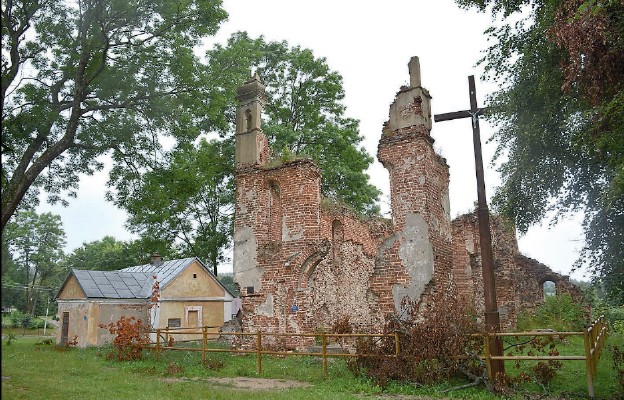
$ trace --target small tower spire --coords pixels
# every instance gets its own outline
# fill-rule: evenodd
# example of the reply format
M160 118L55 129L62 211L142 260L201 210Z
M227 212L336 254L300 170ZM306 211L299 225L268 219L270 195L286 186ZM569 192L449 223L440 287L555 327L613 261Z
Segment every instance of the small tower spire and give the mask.
M239 103L236 119L236 152L235 156L236 164L264 164L268 159L268 142L266 136L262 133L261 126L262 111L267 99L265 92L265 86L261 83L260 78L256 72L244 85L237 89L237 99Z

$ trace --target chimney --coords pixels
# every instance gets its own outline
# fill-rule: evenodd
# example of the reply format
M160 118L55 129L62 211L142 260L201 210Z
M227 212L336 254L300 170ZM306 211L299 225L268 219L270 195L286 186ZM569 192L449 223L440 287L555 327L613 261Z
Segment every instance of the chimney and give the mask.
M150 257L150 264L153 265L159 265L163 263L163 259L161 255L158 253L153 253Z

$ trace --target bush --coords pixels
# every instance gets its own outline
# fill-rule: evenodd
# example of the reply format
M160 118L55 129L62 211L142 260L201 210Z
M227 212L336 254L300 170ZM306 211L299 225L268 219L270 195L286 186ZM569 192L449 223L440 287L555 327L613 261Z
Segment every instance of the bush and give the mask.
M392 381L415 382L421 384L429 384L443 378L447 379L460 374L474 377L483 374L483 366L476 356L479 352L481 341L469 335L477 331L473 310L469 307L472 302L466 301L458 296L455 288L452 284L444 290L438 290L425 310L419 310L418 304L411 304L411 314L406 320L389 315L383 332L387 334L399 333L400 355L396 357L387 357L395 353L395 339L391 337L365 339L357 341L357 350L358 356L349 363L350 370L355 374L365 374L381 387L385 387ZM420 312L428 317L424 319L419 318Z
M147 327L143 324L141 320L134 317L127 317L123 316L115 323L111 323L107 325L101 324L100 328L109 330L110 333L116 335L112 343L113 349L109 355L110 358L116 358L120 361L137 360L142 358L142 351L149 342L148 337L145 332Z
M614 332L624 334L624 306L612 306L605 305L596 307L595 313L596 317L603 315Z

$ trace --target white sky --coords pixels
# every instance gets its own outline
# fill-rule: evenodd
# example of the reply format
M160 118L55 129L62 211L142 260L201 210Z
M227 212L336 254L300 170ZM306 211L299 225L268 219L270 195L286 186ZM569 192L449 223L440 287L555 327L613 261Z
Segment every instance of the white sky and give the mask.
M346 97L347 116L360 120L360 130L366 149L375 159L383 122L387 120L389 107L401 85L409 83L407 64L412 56L419 56L423 86L432 93L432 114L469 109L468 75L476 75L478 106L483 106L486 95L497 89L490 83L480 81L482 68L475 65L488 45L484 32L491 22L489 15L459 9L452 0L418 0L354 1L321 0L309 1L277 0L223 0L229 18L214 39L223 44L234 31L246 31L253 37L264 36L266 40L281 41L311 49L316 57L325 57L330 68L342 75ZM120 240L130 239L131 235L124 229L125 213L104 201L107 172L82 179L78 199L70 199L70 207L43 205L39 211L50 211L61 215L68 240L67 251L110 234ZM477 201L471 126L468 119L434 123L431 134L435 140L434 146L450 165L451 217L469 212ZM554 228L535 227L518 240L521 252L546 264L559 273L568 274L582 244L582 233L579 216L562 222ZM489 198L499 182L498 174L490 164L495 145L485 143L494 130L482 119L480 123L483 144L486 186ZM376 161L369 171L372 182L384 192L382 210L387 210L389 187L387 171ZM580 280L584 275L577 271L571 276ZM231 270L231 264L222 266L221 271Z

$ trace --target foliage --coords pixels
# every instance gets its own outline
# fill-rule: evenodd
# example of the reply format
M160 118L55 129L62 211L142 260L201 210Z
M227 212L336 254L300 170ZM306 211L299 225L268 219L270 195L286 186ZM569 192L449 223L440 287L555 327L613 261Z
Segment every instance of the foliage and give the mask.
M611 349L613 356L613 367L616 373L616 378L621 390L619 397L620 399L624 398L624 351L620 348L616 346L612 346Z
M225 274L221 273L217 277L220 283L227 288L230 293L235 297L239 297L240 295L240 290L238 285L234 281L233 274Z
M310 157L316 161L323 173L322 194L349 205L359 212L376 214L378 210L376 203L379 192L370 182L366 170L373 160L360 145L362 138L358 131L358 121L344 117L342 77L336 72L330 70L324 58L315 58L311 50L288 46L287 42L266 42L263 37L252 39L240 31L232 36L225 47L218 45L207 53L211 76L224 93L224 117L233 124L236 106L235 102L236 88L249 78L249 72L253 66L266 88L268 99L263 130L268 137L272 150L281 151L285 158L293 155Z
M403 398L410 397L422 398L501 399L501 396L490 393L482 386L471 387L454 393L440 394L444 390L465 381L439 382L434 385L422 387L412 383L389 385L384 392L370 380L356 378L347 370L345 358L330 358L327 364L327 379L323 379L322 364L318 358L296 354L286 357L262 355L262 375L256 373L256 354L210 353L210 359L223 362L223 368L211 370L202 365L201 351L166 351L159 353L145 352L142 360L119 362L105 359L110 348L73 349L60 353L54 348L36 348L32 344L41 339L30 337L21 337L9 347L2 343L2 374L11 377L3 382L2 395L21 400L36 398L62 399L121 398L145 399L157 392L160 399L181 399L198 400L206 398L206 379L225 378L234 382L245 382L247 377L264 378L278 383L287 380L312 383L307 387L256 392L223 384L211 384L209 397L214 399L253 398L269 398L278 400L331 399L339 400L387 397ZM562 372L551 382L549 399L578 399L587 397L587 382L584 362L566 361ZM595 377L596 399L613 399L622 391L615 381L616 372L613 368L611 346L624 344L621 338L610 336ZM508 399L543 399L547 397L533 385L525 385L521 394L504 398ZM166 367L173 362L185 367L181 377L166 380ZM566 348L561 350L562 354L583 354L582 339L566 343Z
M6 336L5 340L6 345L10 345L17 340L17 336L12 332L9 332Z
M11 291L10 295L20 297L25 295L26 304L14 298L5 297L3 292L3 304L7 303L12 305L23 304L24 310L33 315L36 313L39 297L43 297L40 292L45 291L49 299L53 294L53 290L60 282L63 277L64 272L59 263L64 255L65 235L60 216L49 213L38 214L33 211L21 211L16 214L14 219L6 226L2 239L6 244L12 258L12 262L3 276L3 286L9 286L20 290ZM25 288L25 292L20 291Z
M604 282L610 302L624 305L624 113L624 71L621 67L624 62L624 8L620 0L599 2L594 0L455 0L462 7L475 7L481 11L491 8L493 15L502 17L500 23L486 30L492 44L481 61L485 67L486 77L500 84L501 88L489 100L489 116L498 128L494 139L499 143L497 152L503 184L494 196L494 205L499 211L513 219L521 232L550 215L554 215L554 223L568 212L584 212L585 245L577 264L589 266L598 281Z
M362 138L359 134L357 121L344 117L342 77L329 69L324 58L315 58L310 50L290 46L285 42L267 42L263 38L251 39L244 33L237 33L230 38L226 46L218 45L207 53L207 79L215 89L211 101L220 106L220 118L215 125L222 138L215 139L209 134L193 144L182 143L159 155L159 159L139 169L116 166L112 171L110 185L116 189L107 196L130 214L126 226L155 248L175 254L179 257L198 256L216 271L217 265L227 260L224 254L231 244L234 203L234 137L232 133L237 105L235 90L248 79L251 68L260 76L268 94L263 131L268 136L271 147L281 153L273 156L281 161L298 157L313 158L323 172L322 191L325 196L338 200L363 213L376 213L379 190L369 183L366 170L373 160L360 145Z
M438 291L433 296L433 302L426 305L427 310L419 310L416 304L409 304L411 312L408 318L402 319L389 315L383 332L387 334L400 333L400 355L396 357L386 357L395 353L395 338L369 339L359 340L357 344L357 353L362 355L355 357L349 368L356 374L365 374L381 387L387 387L391 381L412 382L427 384L454 377L461 373L480 376L483 370L476 357L481 342L471 339L470 334L477 331L472 311L469 307L470 302L464 301L458 295L453 285ZM426 319L419 318L417 314L420 311L427 315Z
M40 1L35 0L14 1L2 0L2 214L2 230L23 201L35 200L37 188L48 192L50 201L62 201L62 192L74 196L80 173L89 174L104 167L98 156L110 154L116 164L139 166L151 163L160 150L159 137L168 136L176 141L189 142L196 138L199 129L209 129L220 111L218 106L208 101L212 87L193 50L202 38L215 33L219 25L227 16L219 0L202 1L136 0L123 1L103 0Z
M122 316L116 323L102 324L100 328L108 330L111 334L116 335L112 341L113 348L109 354L108 358L116 358L120 361L137 360L141 359L143 355L142 351L150 341L145 332L147 328L139 318L131 317Z
M128 228L141 236L143 245L175 257L183 257L196 256L205 261L216 272L217 265L226 260L224 252L230 244L232 228L233 202L233 174L232 146L227 142L202 140L195 146L180 146L165 155L161 167L144 173L139 182L126 180L126 175L117 175L117 192L114 198L117 204L125 208L129 215L127 223Z
M581 331L586 324L585 311L582 304L574 302L569 294L565 293L559 295L546 297L543 304L539 305L534 311L519 315L517 324L518 330L525 331L539 329L553 329L557 331Z
M498 382L498 387L501 391L508 392L509 387L519 388L520 384L532 381L541 386L543 390L548 391L549 386L563 366L561 360L552 360L539 361L530 366L526 366L519 360L514 360L514 367L520 371L515 377L508 374L497 377ZM563 338L555 336L534 336L529 340L519 342L520 337L516 337L514 343L510 344L507 342L507 346L504 350L506 356L515 356L520 355L535 356L539 355L556 356L560 355L556 345L563 343Z
M104 238L91 242L86 242L63 258L62 265L66 271L73 269L105 271L116 270L132 266L144 264L150 252L143 252L138 241L121 241L117 240L111 236L105 236Z
M605 302L597 302L593 307L592 311L594 320L595 319L604 314L605 319L609 325L610 329L621 334L624 334L624 306L613 306Z

